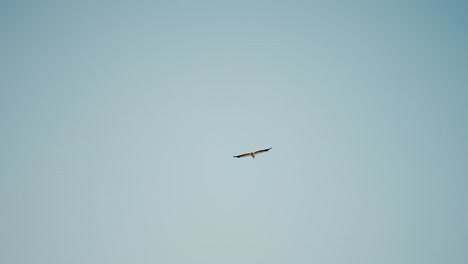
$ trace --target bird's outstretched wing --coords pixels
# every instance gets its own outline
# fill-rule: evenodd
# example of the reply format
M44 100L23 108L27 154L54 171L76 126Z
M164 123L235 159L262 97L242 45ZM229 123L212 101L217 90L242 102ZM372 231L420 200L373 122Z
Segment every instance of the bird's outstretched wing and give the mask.
M242 154L237 156L233 156L233 157L238 158L247 157L245 156L250 156L250 153L244 153L246 154Z
M269 149L265 149L254 152L255 155L261 153L269 151L271 148L267 148Z

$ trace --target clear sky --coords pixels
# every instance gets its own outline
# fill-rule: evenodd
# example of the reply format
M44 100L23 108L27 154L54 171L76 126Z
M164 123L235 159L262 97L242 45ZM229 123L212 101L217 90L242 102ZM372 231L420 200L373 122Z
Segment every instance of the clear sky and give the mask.
M215 1L1 1L0 11L0 262L9 264L158 263L164 264L313 263L468 263L468 3L460 1ZM269 152L254 158L234 159L233 155L273 147Z

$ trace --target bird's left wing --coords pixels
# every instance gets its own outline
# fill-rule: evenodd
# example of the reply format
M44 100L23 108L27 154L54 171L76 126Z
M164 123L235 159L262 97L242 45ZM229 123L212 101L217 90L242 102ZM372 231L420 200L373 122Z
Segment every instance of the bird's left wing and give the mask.
M271 148L267 148L269 149L265 149L254 152L254 154L257 154L269 151Z
M246 154L242 154L237 156L233 156L233 157L238 158L247 157L245 156L250 156L250 153L244 153Z

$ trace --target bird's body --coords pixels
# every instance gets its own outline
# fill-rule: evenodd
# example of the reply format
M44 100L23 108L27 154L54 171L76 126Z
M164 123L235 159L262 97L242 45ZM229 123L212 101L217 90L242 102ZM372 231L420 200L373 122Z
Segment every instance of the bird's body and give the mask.
M261 153L269 151L272 148L267 148L269 149L265 149L254 152L247 153L236 156L234 156L232 157L239 158L245 157L248 156L252 156L250 157L255 158L256 155Z

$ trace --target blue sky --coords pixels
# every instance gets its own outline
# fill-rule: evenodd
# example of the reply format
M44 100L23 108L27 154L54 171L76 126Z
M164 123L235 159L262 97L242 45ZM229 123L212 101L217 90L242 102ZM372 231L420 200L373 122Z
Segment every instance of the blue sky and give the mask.
M468 5L462 1L391 1L347 3L339 1L3 1L0 5L0 207L0 263L421 263L468 263L468 140L468 52ZM231 156L269 147L273 150L254 159L235 159Z

